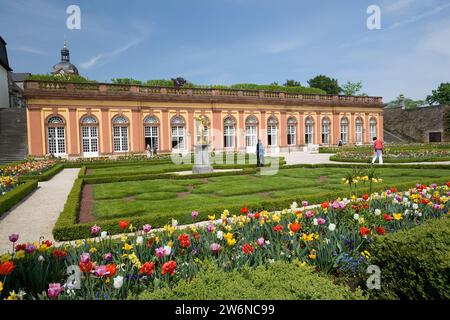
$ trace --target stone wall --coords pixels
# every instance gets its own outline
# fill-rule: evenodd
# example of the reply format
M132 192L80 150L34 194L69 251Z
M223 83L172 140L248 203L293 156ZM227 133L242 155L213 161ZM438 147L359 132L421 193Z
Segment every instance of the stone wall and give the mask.
M450 114L450 106L431 106L427 107L424 107L412 109L407 109L403 110L399 107L395 108L384 108L384 126L385 130L403 137L409 137L412 141L421 142L429 142L430 133L439 132L442 134L442 141L450 141L450 136L448 118Z

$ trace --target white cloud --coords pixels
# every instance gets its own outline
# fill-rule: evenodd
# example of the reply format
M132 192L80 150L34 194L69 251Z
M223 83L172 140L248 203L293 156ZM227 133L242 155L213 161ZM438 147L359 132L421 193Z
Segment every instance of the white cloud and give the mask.
M397 22L387 28L387 30L391 30L400 27L411 24L423 19L434 15L437 14L450 7L450 3L446 3L436 7L433 9L424 12L420 14L411 16L407 19Z
M106 53L100 53L95 56L84 62L80 63L80 66L84 69L89 69L97 65L103 65L111 61L117 56L131 48L140 44L145 38L146 37L142 37L142 38L131 40L133 41L129 42L122 46L117 48L110 52Z
M7 49L11 51L17 51L27 53L35 54L44 56L48 55L47 52L45 52L39 49L33 47L20 45L8 45L8 47Z
M396 1L389 1L389 4L383 7L383 12L390 13L396 13L405 9L409 7L415 3L415 0L398 0Z
M295 40L287 40L285 41L275 41L267 43L262 46L262 51L272 54L275 54L282 53L294 50L298 48L302 45L301 41Z

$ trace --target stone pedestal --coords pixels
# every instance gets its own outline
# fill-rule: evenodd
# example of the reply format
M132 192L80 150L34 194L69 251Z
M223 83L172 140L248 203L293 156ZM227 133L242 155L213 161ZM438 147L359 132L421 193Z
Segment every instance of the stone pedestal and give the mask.
M195 146L194 144L195 152L194 156L195 162L192 170L193 174L208 173L212 172L214 170L213 169L210 164L209 159L209 145L207 144L196 144Z

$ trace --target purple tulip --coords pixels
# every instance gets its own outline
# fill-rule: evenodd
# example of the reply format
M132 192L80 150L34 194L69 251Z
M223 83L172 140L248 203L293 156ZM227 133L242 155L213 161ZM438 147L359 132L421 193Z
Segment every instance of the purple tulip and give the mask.
M345 209L346 207L346 203L343 201L339 202L339 204L341 209Z
M430 187L433 189L436 189L437 188L437 184L433 183L433 185L432 183Z
M441 206L439 204L435 204L434 203L433 208L437 210L441 209Z
M96 235L100 233L101 229L102 228L96 225L95 225L91 227L91 233L94 235Z
M9 237L9 241L13 242L13 243L17 242L19 238L19 234L11 234Z
M47 293L49 298L57 298L64 289L61 285L60 283L50 283L49 286Z
M36 246L34 244L28 243L25 248L26 253L30 254L34 252L36 250Z
M221 246L219 245L221 244L213 243L210 245L210 249L213 253L217 253L220 249Z
M151 228L151 225L147 224L143 226L143 231L146 233L150 232Z
M307 207L308 205L308 201L302 201L302 205L303 207Z
M258 238L256 242L259 246L263 246L265 243L265 241L263 237L259 238Z
M104 276L108 273L105 265L98 265L100 266L95 266L95 270L94 271L95 275L100 277Z
M326 219L322 218L318 218L317 221L318 225L322 225L326 223Z
M107 253L104 255L104 259L108 262L111 262L113 258L113 257L112 253Z
M333 209L337 209L341 207L340 206L339 202L335 200L332 204Z
M156 249L155 250L155 255L159 258L161 258L165 256L165 251L164 247L160 247Z
M86 263L90 262L90 254L86 252L84 252L80 257L82 263Z
M314 216L314 211L308 211L305 213L305 217L307 218L310 218Z
M198 217L199 213L196 211L192 211L191 216L194 220L195 219Z
M248 213L247 217L250 219L254 218L253 217L253 214L252 213Z
M213 232L215 228L214 224L211 223L207 225L206 230L211 233L212 232Z

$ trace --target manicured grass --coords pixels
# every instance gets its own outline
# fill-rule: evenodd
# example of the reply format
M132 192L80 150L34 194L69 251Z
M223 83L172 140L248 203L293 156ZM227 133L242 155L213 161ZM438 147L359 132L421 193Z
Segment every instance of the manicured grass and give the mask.
M178 180L166 179L118 182L114 183L94 184L93 189L95 202L93 212L94 216L99 220L105 220L123 217L138 217L144 215L167 216L168 220L174 215L182 213L188 214L194 210L204 212L215 208L240 205L250 207L255 206L264 201L282 198L330 194L334 192L345 192L349 187L342 184L341 179L349 169L337 168L290 168L280 170L278 174L273 176L267 176L255 174ZM415 183L427 179L450 177L450 172L446 169L415 169L393 168L379 168L378 173L384 180L385 184L395 185L407 182Z

